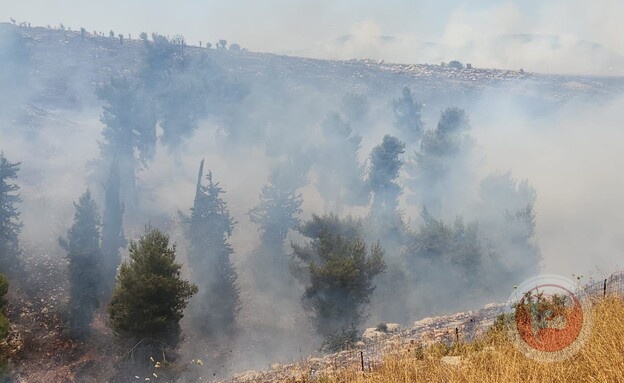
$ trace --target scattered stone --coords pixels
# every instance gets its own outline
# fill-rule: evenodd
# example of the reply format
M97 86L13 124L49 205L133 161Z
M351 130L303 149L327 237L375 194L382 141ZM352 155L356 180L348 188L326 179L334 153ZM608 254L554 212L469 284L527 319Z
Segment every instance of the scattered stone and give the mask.
M447 365L452 366L459 366L461 363L461 357L459 356L445 356L441 358L441 362Z
M377 328L367 328L364 332L362 336L363 339L366 340L370 341L375 339L383 335L384 333L377 330Z

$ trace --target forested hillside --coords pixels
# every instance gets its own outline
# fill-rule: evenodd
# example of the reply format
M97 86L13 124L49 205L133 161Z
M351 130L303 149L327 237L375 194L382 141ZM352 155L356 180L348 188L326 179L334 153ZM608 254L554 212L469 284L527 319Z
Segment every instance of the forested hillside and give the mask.
M540 189L490 154L492 125L501 130L520 122L538 127L561 124L579 105L596 108L614 104L624 89L623 78L559 76L481 68L454 60L442 65L401 65L369 60L336 61L308 59L253 52L222 40L213 46L189 44L182 36L164 36L154 33L129 36L120 33L0 24L0 271L7 279L0 279L0 332L5 375L16 382L193 381L221 379L241 371L351 347L359 341L364 327L384 322L407 324L427 316L464 310L507 298L513 285L541 271L543 257L538 236ZM530 158L539 147L534 132L512 143Z

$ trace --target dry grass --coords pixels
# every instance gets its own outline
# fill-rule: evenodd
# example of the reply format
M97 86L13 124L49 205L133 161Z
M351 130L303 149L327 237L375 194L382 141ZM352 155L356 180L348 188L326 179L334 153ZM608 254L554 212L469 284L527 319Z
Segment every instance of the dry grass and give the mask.
M483 383L518 382L624 382L624 302L617 298L605 298L594 303L593 310L594 321L591 334L584 347L575 355L564 362L550 363L535 361L524 356L509 340L505 331L492 331L481 339L469 344L456 344L450 348L442 346L431 347L421 350L404 347L385 357L384 361L371 372L349 371L342 371L334 375L323 375L318 381L325 383L354 382L468 382ZM442 362L443 356L458 356L462 359L458 366Z

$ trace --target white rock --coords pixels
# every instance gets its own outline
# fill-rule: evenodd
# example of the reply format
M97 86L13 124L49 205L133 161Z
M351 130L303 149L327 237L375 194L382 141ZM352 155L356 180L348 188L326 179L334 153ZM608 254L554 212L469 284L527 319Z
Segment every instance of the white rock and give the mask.
M441 362L447 365L453 366L457 366L461 364L461 357L459 356L445 356L441 358Z
M367 328L364 332L362 336L362 338L369 340L371 340L375 339L383 334L384 333L379 332L376 328Z

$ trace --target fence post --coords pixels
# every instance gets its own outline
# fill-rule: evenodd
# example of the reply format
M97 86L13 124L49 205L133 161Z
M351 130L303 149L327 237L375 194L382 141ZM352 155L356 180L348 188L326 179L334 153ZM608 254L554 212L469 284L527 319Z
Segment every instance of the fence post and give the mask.
M455 331L456 343L459 343L459 330L456 326Z
M607 285L607 279L604 280L603 289L603 297L606 297Z
M361 365L361 369L363 373L365 371L364 366L364 364L363 351L360 351Z

